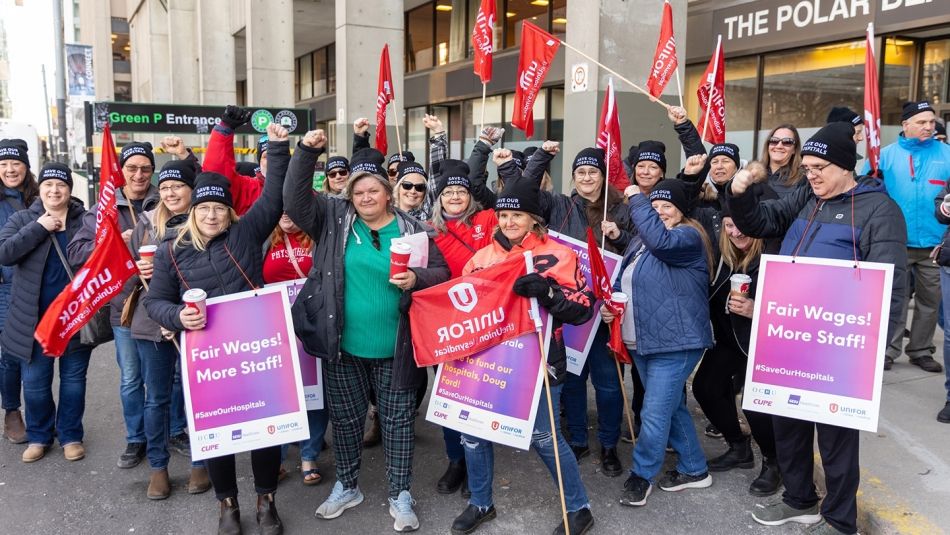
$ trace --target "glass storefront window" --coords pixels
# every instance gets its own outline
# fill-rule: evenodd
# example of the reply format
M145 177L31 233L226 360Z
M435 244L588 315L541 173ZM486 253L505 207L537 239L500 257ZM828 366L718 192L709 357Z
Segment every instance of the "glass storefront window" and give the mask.
M912 77L917 53L917 47L914 41L891 37L885 39L883 72L879 72L879 82L881 86L880 102L881 112L881 140L882 146L895 142L901 131L901 116L903 103L913 99ZM864 153L864 144L859 143L859 152Z
M327 82L327 89L328 93L335 93L336 87L336 82L335 67L336 63L335 52L335 44L332 44L327 47L327 63L328 67Z
M919 95L921 99L929 100L932 105L946 104L950 99L950 88L948 83L950 70L950 39L927 42L924 46L924 53L923 64L920 81L920 90Z
M505 29L505 48L520 46L521 36L522 21L526 20L544 29L548 29L548 15L550 0L507 0L504 13ZM497 18L502 19L501 13Z
M556 37L562 39L566 39L567 11L567 0L555 0L551 1L552 7L551 33Z
M451 62L459 61L465 58L468 39L468 29L466 17L466 0L438 0L435 5L436 17L436 43L438 66Z
M305 100L313 97L313 83L312 54L307 54L298 58L298 100Z
M327 48L323 48L313 53L313 96L322 96L327 94L327 82L328 74L327 69L328 67L326 57Z
M407 35L405 40L406 72L412 72L418 70L430 68L435 65L433 3L427 3L408 12L406 22Z

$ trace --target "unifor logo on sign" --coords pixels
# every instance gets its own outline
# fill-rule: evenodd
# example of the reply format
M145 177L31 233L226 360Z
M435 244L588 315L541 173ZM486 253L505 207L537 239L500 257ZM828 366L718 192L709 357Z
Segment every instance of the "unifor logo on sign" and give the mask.
M448 294L453 306L458 310L465 313L471 312L477 304L478 300L474 287L471 283L466 282L459 283L450 288Z

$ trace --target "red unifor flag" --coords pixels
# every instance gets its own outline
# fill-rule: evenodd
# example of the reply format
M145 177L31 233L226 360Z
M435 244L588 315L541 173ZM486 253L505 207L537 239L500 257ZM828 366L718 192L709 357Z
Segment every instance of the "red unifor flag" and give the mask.
M474 355L489 348L534 330L534 323L529 314L529 300L514 294L511 289L518 278L528 272L524 255L516 255L500 263L430 288L414 292L409 314L416 364L420 367L456 360Z
M608 89L603 102L597 136L596 146L604 150L608 169L608 183L622 192L631 183L624 169L621 158L622 146L618 110L612 80L608 81Z
M725 85L724 80L724 54L721 44L721 34L717 41L716 50L709 63L702 77L700 85L697 90L700 107L705 111L701 114L697 128L702 134L703 140L716 144L725 143L726 129L726 112L724 94Z
M72 281L51 304L37 326L34 335L46 355L61 356L65 350L69 341L93 316L99 309L113 299L121 290L127 280L137 273L136 266L119 230L115 191L124 181L116 163L115 149L108 123L103 133L102 160L96 231L96 246L87 262L77 272Z
M482 0L476 18L471 37L474 54L474 73L480 77L482 84L486 84L491 80L492 74L493 31L496 15L496 0Z
M560 41L552 35L527 21L523 21L522 32L522 42L519 57L518 82L516 89L511 124L516 128L523 130L527 138L531 138L533 133L533 107L539 90L550 69L555 55L560 45Z
M394 92L389 53L388 44L385 44L380 59L377 96L376 107L376 117L375 146L382 154L386 155L388 151L388 142L386 128L386 110L389 102L394 100Z
M879 88L877 74L877 64L874 49L874 34L873 23L869 23L866 36L865 78L864 99L864 115L866 150L866 155L868 159L872 176L878 176L881 144L880 135L881 128L880 117Z
M592 230L588 226L587 236L588 253L592 280L590 286L596 299L602 300L610 308L612 289L609 276ZM632 360L629 355L623 342L621 329L622 323L622 316L621 311L616 311L615 317L609 326L609 333L608 348L616 360L623 364L632 364Z
M660 97L671 79L675 75L678 64L675 39L673 29L672 8L667 0L664 5L660 32L650 75L647 84L647 88L650 94L655 97Z

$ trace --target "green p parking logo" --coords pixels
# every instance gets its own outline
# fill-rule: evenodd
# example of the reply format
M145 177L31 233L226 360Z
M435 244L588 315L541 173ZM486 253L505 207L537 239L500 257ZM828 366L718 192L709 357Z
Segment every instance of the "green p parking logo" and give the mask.
M264 109L259 109L254 112L251 118L250 124L257 132L266 133L268 125L273 122L274 119L272 114L268 111Z

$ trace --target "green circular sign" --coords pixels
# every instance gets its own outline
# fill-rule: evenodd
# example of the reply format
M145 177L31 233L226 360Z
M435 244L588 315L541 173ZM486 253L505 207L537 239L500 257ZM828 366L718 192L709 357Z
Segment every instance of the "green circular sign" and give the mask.
M266 133L268 125L272 123L274 119L272 114L268 111L264 109L258 109L252 115L250 123L255 130L261 133Z

